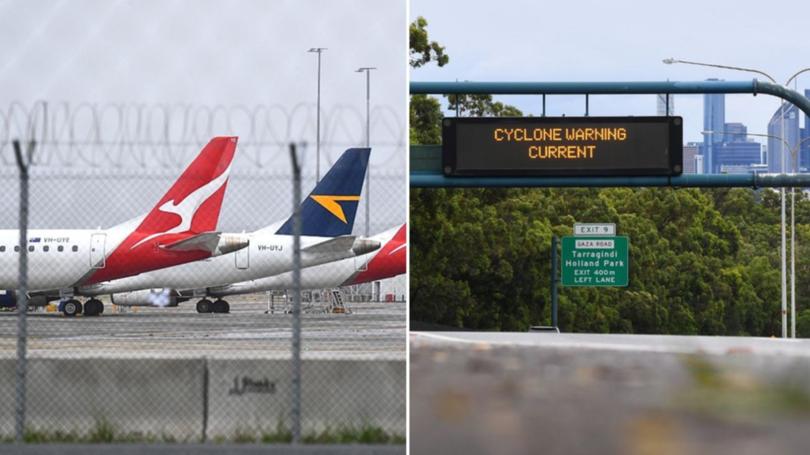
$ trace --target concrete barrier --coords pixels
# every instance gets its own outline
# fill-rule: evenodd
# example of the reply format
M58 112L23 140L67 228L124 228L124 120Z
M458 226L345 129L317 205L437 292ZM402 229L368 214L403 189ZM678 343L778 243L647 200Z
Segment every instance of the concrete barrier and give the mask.
M14 435L15 427L15 376L16 360L3 358L5 359L0 359L0 437L8 437Z
M302 432L309 433L346 428L359 429L368 426L378 427L391 434L405 436L405 362L401 360L319 360L304 360L302 367ZM209 413L207 432L209 438L230 438L241 432L257 433L273 432L278 428L289 428L292 390L290 362L286 360L268 360L259 362L251 360L209 360Z
M203 433L204 362L197 359L32 359L28 361L26 427L31 430L52 433L59 431L65 433L88 434L106 425L117 432L157 437L168 436L181 440L199 441ZM3 417L3 434L13 434L14 422L14 360L3 361L12 367L3 369L3 384L4 396L11 396L11 412L9 422Z
M59 432L86 435L106 425L118 434L150 436L159 440L167 437L189 442L222 438L230 440L242 434L259 435L290 428L292 379L289 360L247 359L127 359L93 358L71 359L35 359L29 360L28 385L27 428L49 434ZM378 427L393 435L405 436L405 360L331 360L307 359L302 365L302 431L306 434L349 428ZM1 359L0 364L0 436L11 437L14 431L15 359Z

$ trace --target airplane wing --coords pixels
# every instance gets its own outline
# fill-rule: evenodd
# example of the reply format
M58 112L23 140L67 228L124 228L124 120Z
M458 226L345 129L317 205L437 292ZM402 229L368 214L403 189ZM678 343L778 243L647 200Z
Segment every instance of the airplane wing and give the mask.
M301 249L302 254L324 255L328 255L342 253L351 251L355 241L355 236L339 236Z
M375 250L380 248L381 243L377 240L352 236L340 236L312 245L301 250L302 254L333 255L345 255L344 257L355 255L361 255Z
M165 250L174 251L186 251L199 250L208 252L213 254L220 240L220 232L204 232L181 240L165 244L159 243L158 247Z
M172 251L203 251L213 255L217 255L226 254L249 246L249 240L246 236L237 234L225 234L213 232L205 232L177 241L157 245L162 249Z

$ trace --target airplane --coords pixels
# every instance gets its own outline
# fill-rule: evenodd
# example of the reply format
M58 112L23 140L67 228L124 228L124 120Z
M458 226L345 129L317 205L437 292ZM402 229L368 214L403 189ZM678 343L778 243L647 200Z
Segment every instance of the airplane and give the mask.
M383 246L377 251L368 253L364 255L306 268L301 270L301 289L326 289L366 283L396 276L406 272L406 223L369 238L380 242ZM245 282L207 289L211 297L220 297L272 290L287 290L293 288L293 272L286 273Z
M83 313L88 316L95 316L103 312L103 304L93 297L83 305L73 298L76 288L221 255L247 247L249 239L236 235L226 235L215 231L237 143L237 137L214 137L201 151L154 207L148 213L107 229L28 229L28 286L31 306L41 306L61 297L64 301L61 310L67 317ZM19 242L19 230L0 230L0 291L0 306L16 306L18 282Z
M231 255L218 257L116 280L79 287L79 292L84 295L111 294L112 302L119 305L149 304L155 300L155 289L161 289L172 305L192 297L204 297L196 304L199 312L228 313L229 303L221 298L212 302L205 298L208 288L270 276L292 270L292 217L281 223L275 223L251 233L244 234L249 240L249 246ZM330 170L301 204L301 266L306 267L362 255L380 248L380 241L352 236L351 234L370 154L370 148L353 148L345 151Z
M380 242L383 246L378 250L354 257L301 269L301 289L326 289L366 283L396 276L406 272L406 223L369 238ZM287 290L293 288L293 272L289 272L244 282L231 284L207 289L207 296L220 298L228 296L272 290ZM185 300L182 295L172 295L171 290L162 288L142 291L141 298L134 299L120 296L114 301L118 306L171 306ZM198 308L198 312L210 312L210 308Z

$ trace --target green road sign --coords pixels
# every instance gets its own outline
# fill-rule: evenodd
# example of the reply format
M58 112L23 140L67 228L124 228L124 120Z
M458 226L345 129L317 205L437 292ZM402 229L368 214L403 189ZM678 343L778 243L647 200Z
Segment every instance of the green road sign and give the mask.
M606 237L584 236L567 236L562 238L562 255L561 259L562 279L562 286L605 286L624 287L628 286L629 264L628 246L629 242L627 236Z

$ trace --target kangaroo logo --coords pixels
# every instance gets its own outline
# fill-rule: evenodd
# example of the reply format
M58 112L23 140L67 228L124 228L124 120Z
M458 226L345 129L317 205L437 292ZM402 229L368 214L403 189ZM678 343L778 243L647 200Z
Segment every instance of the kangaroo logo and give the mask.
M388 253L389 256L406 247L406 244L403 244L395 248Z
M333 215L339 219L345 224L348 224L345 214L342 207L338 202L351 201L360 201L360 195L355 196L323 195L312 195L311 198L317 203L323 207Z
M190 229L193 217L199 207L223 186L227 180L231 167L230 166L215 179L204 185L188 195L182 200L178 202L174 200L168 201L159 207L158 211L175 214L181 218L180 223L174 227L162 232L157 232L146 237L133 245L130 249L133 249L146 242L161 235L178 233L186 231Z

